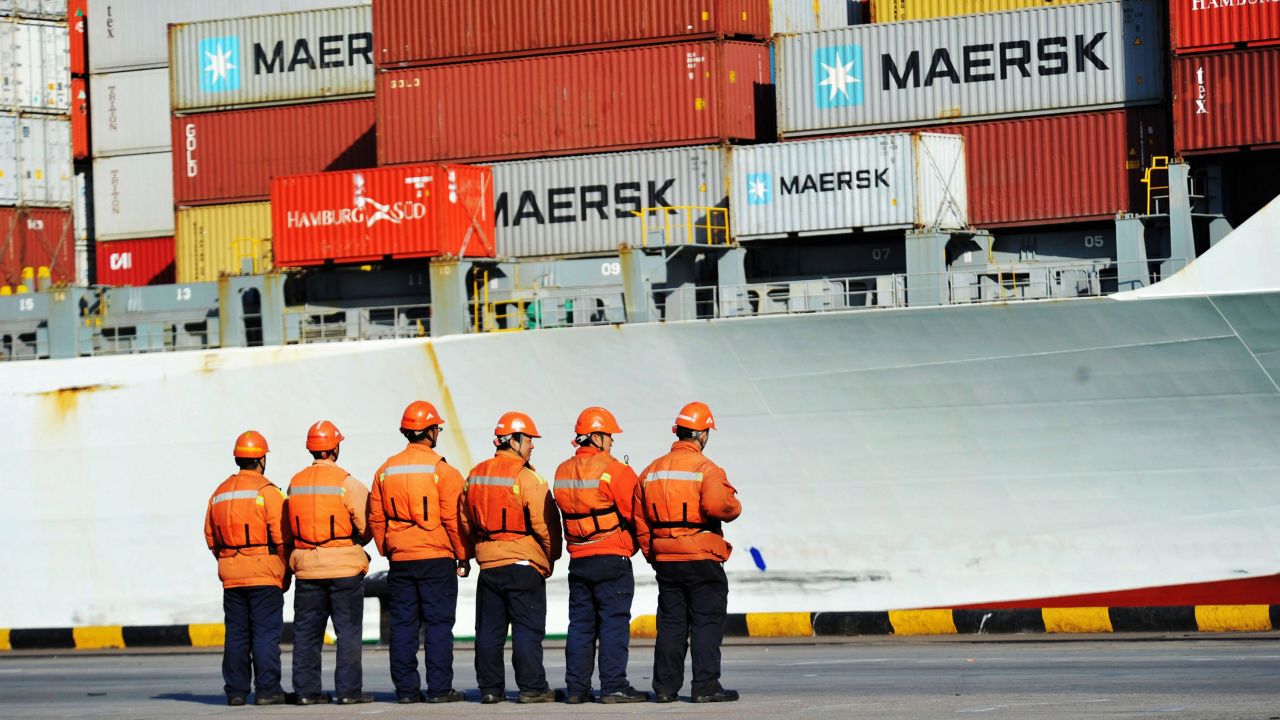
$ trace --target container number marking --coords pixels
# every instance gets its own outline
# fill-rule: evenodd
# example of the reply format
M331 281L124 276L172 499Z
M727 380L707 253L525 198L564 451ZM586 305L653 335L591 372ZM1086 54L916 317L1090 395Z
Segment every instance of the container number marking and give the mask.
M1105 236L1098 236L1086 235L1084 238L1084 246L1088 248L1100 248L1105 247Z
M19 311L24 312L29 312L34 311L35 307L34 298L20 298L18 305Z
M871 254L873 260L878 261L888 260L891 253L891 248L886 247L882 248L873 248Z
M190 287L178 287L176 290L176 300L180 302L191 300L192 295Z
M601 272L603 276L616 276L621 275L621 266L620 262L604 262L601 267Z

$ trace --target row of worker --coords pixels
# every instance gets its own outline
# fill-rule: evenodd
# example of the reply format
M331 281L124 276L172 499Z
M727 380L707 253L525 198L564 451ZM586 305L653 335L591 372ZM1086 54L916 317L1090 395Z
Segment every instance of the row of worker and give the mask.
M505 700L504 648L510 630L519 703L539 703L560 700L547 681L543 658L547 606L545 584L566 545L569 555L569 610L564 701L574 704L592 701L598 648L599 703L647 702L649 695L633 688L626 675L634 581L631 557L639 550L654 569L659 589L652 701L675 702L684 684L685 653L692 647L692 702L726 702L739 698L720 684L720 653L729 589L723 564L732 552L721 525L739 517L741 505L723 470L703 454L716 423L708 405L696 401L681 408L672 429L677 438L669 451L638 474L612 454L614 436L623 430L606 408L589 407L576 419L573 456L560 463L550 487L530 462L539 431L528 414L504 413L494 429L495 454L464 476L436 450L444 419L430 402L416 400L405 409L399 429L409 444L375 470L371 490L338 465L343 436L331 421L311 425L305 442L314 462L292 477L286 493L265 478L268 441L254 430L239 435L233 454L240 471L220 484L208 502L204 535L222 581L226 633L222 668L228 705L244 705L253 687L255 705L330 703L335 699L322 690L321 649L329 620L336 636L335 695L339 704L372 702L362 682L363 581L371 559L362 547L371 540L389 561L390 669L398 703L463 701L453 682L453 641L459 578L469 576L473 558L480 568L476 591L475 671L482 704ZM284 593L295 584L292 694L282 689L280 654ZM425 644L425 693L416 657Z

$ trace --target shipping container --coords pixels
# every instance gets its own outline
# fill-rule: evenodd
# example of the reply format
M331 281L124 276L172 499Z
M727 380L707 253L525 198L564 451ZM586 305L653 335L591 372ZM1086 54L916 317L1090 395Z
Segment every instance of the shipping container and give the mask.
M280 268L330 263L354 263L448 255L459 257L494 257L493 176L489 167L458 165L413 165L388 168L279 177L272 182L273 244L275 262Z
M773 34L791 34L846 27L870 22L870 7L869 0L775 0L771 3L772 19L771 25Z
M314 10L170 26L170 52L173 108L178 111L222 109L255 105L304 102L336 97L371 95L374 89L372 11L368 5L343 8Z
M71 123L68 119L39 115L20 116L0 114L0 205L69 206L72 199Z
M428 3L417 0L378 0L373 7L378 67L386 68L525 56L534 54L629 46L697 38L769 38L769 0L653 0L639 3L629 0L438 0Z
M93 161L93 196L96 240L108 240L169 236L174 235L172 164L171 153L150 153L97 159Z
M647 207L671 206L704 207L728 207L729 150L718 145L497 163L492 166L495 191L495 217L498 256L508 257L533 257L617 253L620 244L638 245L643 228L635 213Z
M1165 96L1161 4L1152 0L1113 0L1056 7L902 23L873 24L844 29L781 37L777 39L779 128L783 135L825 134L855 128L876 128L983 118L1054 113L1157 103Z
M66 17L68 10L68 0L0 0L0 16L11 16L55 20L60 20Z
M1280 3L1275 0L1170 0L1170 26L1171 44L1175 53L1208 52L1254 46L1280 44Z
M168 73L164 68L93 75L90 79L91 96L95 107L91 117L93 154L98 157L157 152L165 152L171 149Z
M90 116L87 83L83 78L73 77L71 83L72 106L71 111L71 133L72 155L75 161L90 158Z
M98 243L96 247L96 258L97 284L112 286L138 286L175 283L175 243L173 237L162 237L114 241Z
M37 112L67 115L70 108L70 62L68 32L65 23L40 22L19 20L0 20L0 65L5 71L0 74L0 110L16 112Z
M215 204L267 199L270 195L270 181L275 176L373 167L376 163L373 99L366 99L189 115L172 118L174 197L178 205Z
M963 140L957 136L926 133L894 133L738 147L733 149L730 202L733 235L741 239L784 236L793 233L831 233L904 227L954 229L967 226L966 164Z
M49 267L54 284L69 284L75 280L73 225L71 213L69 209L0 208L0 285L17 285L21 280L21 272L24 267Z
M89 20L90 73L98 73L164 67L168 64L168 25L224 18L244 17L263 14L368 4L357 0L198 0L101 0L95 2Z
M66 20L68 28L69 42L69 68L74 77L78 75L82 76L88 74L87 45L87 18L88 0L70 0L67 4Z
M1175 146L1179 154L1188 154L1280 145L1280 48L1261 49L1177 57L1173 60L1173 75Z
M978 228L1011 227L1112 219L1119 213L1145 213L1146 192L1141 180L1154 155L1171 155L1167 115L1162 107L1146 107L930 127L930 131L963 136L968 174L969 223Z
M974 14L1047 7L1086 2L1092 2L1096 0L870 0L871 21L877 23L929 19Z
M761 132L756 111L759 98L769 91L769 48L759 44L711 41L388 71L378 74L378 149L381 164L450 160L483 161L755 139Z
M269 272L273 269L271 233L271 205L268 201L181 209L177 211L177 233L175 239L176 261L176 283L215 282L220 276Z

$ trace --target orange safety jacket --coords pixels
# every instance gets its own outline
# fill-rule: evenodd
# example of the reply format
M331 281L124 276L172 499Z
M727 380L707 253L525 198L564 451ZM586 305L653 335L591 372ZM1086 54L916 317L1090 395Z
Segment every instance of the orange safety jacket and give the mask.
M353 539L356 534L349 512L343 501L345 490L343 485L349 474L332 464L316 463L297 474L291 482L288 493L288 525L293 537L294 548L307 549L322 547L342 547L356 545Z
M615 461L609 454L599 452L580 456L561 464L557 470L554 485L554 496L564 521L565 541L571 546L604 539L628 531L628 527L614 499L605 493L613 479L608 470Z
M508 541L532 534L529 512L521 497L517 477L526 464L525 460L514 454L500 454L477 465L467 479L465 499L466 510L474 526L473 531L479 534L481 540L496 541Z
M650 464L643 472L636 493L636 519L640 543L647 558L658 561L713 559L722 562L728 559L733 547L723 539L722 522L736 519L742 509L722 470L702 454L696 443L678 440L673 446L671 452Z
M444 458L428 446L411 444L407 449L388 459L375 475L370 501L370 526L381 552L390 560L411 560L447 557L464 560L469 559L469 551L458 530L458 501L462 491L463 481L457 470L448 465Z
M241 471L221 483L210 498L206 516L205 536L207 545L218 559L220 577L226 587L266 585L281 585L284 577L284 541L280 518L284 497L279 488L255 471Z

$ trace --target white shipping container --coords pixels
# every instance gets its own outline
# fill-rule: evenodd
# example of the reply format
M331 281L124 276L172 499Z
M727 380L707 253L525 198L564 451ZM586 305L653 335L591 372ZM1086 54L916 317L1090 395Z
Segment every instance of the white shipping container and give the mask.
M57 19L67 19L67 0L0 0L0 16L14 16L34 18Z
M0 68L5 69L0 74L0 109L13 112L41 112L67 115L70 110L70 63L68 30L65 23L60 24L10 19L0 21Z
M93 278L94 249L91 237L92 231L90 176L88 169L77 169L74 175L73 186L73 201L72 205L74 240L76 285L87 286Z
M48 117L39 115L23 116L0 114L0 206L18 205L59 207L71 204L73 192L70 121L65 118Z
M815 234L908 227L946 229L967 227L967 182L963 143L961 136L926 133L893 133L738 147L734 149L731 197L732 225L735 236L741 239L781 236L790 233Z
M1164 97L1165 60L1161 4L1153 0L1114 0L1100 2L907 22L881 23L778 38L779 130L784 135L825 134L841 130L1059 112L1156 103Z
M221 109L250 105L301 102L327 98L373 94L374 88L372 9L367 5L176 25L170 27L170 52L173 106L178 111Z
M93 198L95 225L95 239L99 241L134 238L172 236L174 232L172 165L172 153L165 152L94 159Z
M857 0L774 0L771 4L772 22L772 31L775 35L817 31L863 24L870 21L868 3Z
M659 206L727 206L727 149L709 146L509 162L492 164L495 196L496 239L498 256L531 257L616 253L621 243L639 244L642 228L633 211Z
M91 116L92 146L94 157L99 157L169 151L171 146L168 73L166 69L156 69L92 75L90 79L90 90L94 106Z
M368 3L355 0L123 0L94 0L89 13L90 73L163 67L168 65L168 40L167 25L171 24L331 7L340 7Z

